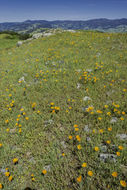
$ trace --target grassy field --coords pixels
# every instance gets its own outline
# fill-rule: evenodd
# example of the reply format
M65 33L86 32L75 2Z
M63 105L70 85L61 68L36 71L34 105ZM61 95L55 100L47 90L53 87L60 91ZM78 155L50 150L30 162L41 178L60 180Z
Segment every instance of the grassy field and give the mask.
M9 190L22 190L26 189L39 190L119 190L126 189L127 163L126 164L127 152L127 132L126 128L127 124L127 34L113 34L85 31L79 31L75 33L66 32L59 34L34 40L19 47L16 47L16 41L12 39L5 43L4 39L0 35L0 189ZM7 50L8 44L11 44Z
M20 38L16 35L4 34L0 34L0 53L1 51L6 49L7 50L14 46L19 39Z

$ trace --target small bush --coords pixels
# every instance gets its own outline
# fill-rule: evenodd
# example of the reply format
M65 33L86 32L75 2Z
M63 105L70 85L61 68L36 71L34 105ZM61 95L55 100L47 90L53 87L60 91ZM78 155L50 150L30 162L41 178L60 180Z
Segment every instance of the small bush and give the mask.
M31 35L29 34L20 34L19 37L20 40L25 40L31 37Z

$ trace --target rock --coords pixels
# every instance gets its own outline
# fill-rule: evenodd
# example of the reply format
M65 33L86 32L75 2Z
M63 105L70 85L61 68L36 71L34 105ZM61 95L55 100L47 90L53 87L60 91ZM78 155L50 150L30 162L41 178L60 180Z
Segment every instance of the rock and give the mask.
M107 97L108 96L111 96L115 91L114 90L106 92Z
M120 165L121 167L122 172L126 177L127 173L127 166L123 165Z
M86 69L86 71L90 73L91 72L94 70L90 69Z
M88 113L87 110L89 107L93 107L93 105L88 106L82 107L82 111L86 113Z
M77 31L73 30L69 30L71 29L67 30L66 31L74 33Z
M110 154L106 153L108 154L101 153L100 156L100 160L104 162L111 161L116 162L116 157L118 157L114 154Z
M81 86L80 83L77 83L77 88L78 90Z
M29 39L25 40L25 42L33 40L33 38L27 38Z
M87 142L90 142L91 140L90 136L89 138L88 136L86 139Z
M52 63L52 66L56 67L56 64L54 63Z
M86 132L90 132L89 125L85 125L84 130Z
M32 156L31 155L31 152L27 152L26 155L28 157Z
M19 47L24 43L22 41L18 41L17 43L17 47Z
M10 129L10 133L13 134L17 133L16 132L16 128L12 128L14 129Z
M45 127L46 126L52 124L53 122L53 120L47 120L45 121L44 122Z
M82 99L85 101L91 100L91 98L87 96L86 96Z
M33 159L35 158L33 157L29 159L29 162L35 164L37 162Z
M82 70L81 69L77 69L76 72L80 73Z
M29 74L25 73L24 72L24 76L27 76Z
M118 119L117 117L112 117L112 119L110 121L111 124L116 123Z
M21 82L25 82L25 80L24 76L20 78L18 82L20 83Z
M53 33L49 33L51 32L47 33L43 33L44 38L45 37L53 35Z
M98 57L102 54L98 52L96 55Z
M43 36L43 34L41 33L35 33L37 34L33 34L32 38L35 39L37 39Z
M64 64L64 62L65 61L61 60L57 62L60 64Z
M4 174L5 174L6 170L7 169L1 169L0 172Z
M105 104L107 105L108 104L112 104L112 101L111 100L107 100Z
M85 112L87 112L87 110L89 106L84 106L86 107L82 107L82 111Z
M127 140L127 135L125 134L118 134L115 136L121 140Z
M67 148L66 147L65 141L62 141L61 144L63 147L63 148Z
M100 150L105 153L106 151L107 153L107 146L105 145L100 145Z
M47 165L43 167L45 170L50 171L51 169L51 165Z
M84 106L86 107L82 107L82 111L86 113L88 113L87 110L89 107L90 106Z

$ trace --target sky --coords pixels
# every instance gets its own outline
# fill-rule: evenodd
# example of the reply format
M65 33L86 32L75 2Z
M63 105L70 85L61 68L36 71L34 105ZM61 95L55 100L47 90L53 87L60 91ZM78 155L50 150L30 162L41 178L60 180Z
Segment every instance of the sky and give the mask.
M15 22L29 20L50 20L48 21L55 20L86 20L98 18L107 18L112 19L123 18L127 18L127 0L0 0L0 22Z

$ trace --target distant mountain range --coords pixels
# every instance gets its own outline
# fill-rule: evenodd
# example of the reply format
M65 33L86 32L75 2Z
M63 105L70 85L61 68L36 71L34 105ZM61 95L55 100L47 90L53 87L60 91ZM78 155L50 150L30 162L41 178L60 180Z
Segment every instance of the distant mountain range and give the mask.
M54 28L71 29L75 29L92 30L96 30L104 32L127 32L127 20L126 18L120 19L116 19L112 20L103 18L99 19L96 19L84 21L80 21L63 20L50 21L42 20L27 20L23 22L10 22L0 23L0 31L8 31L6 30L13 31L23 33L31 33L35 31L37 32L41 32L45 30L47 28Z

